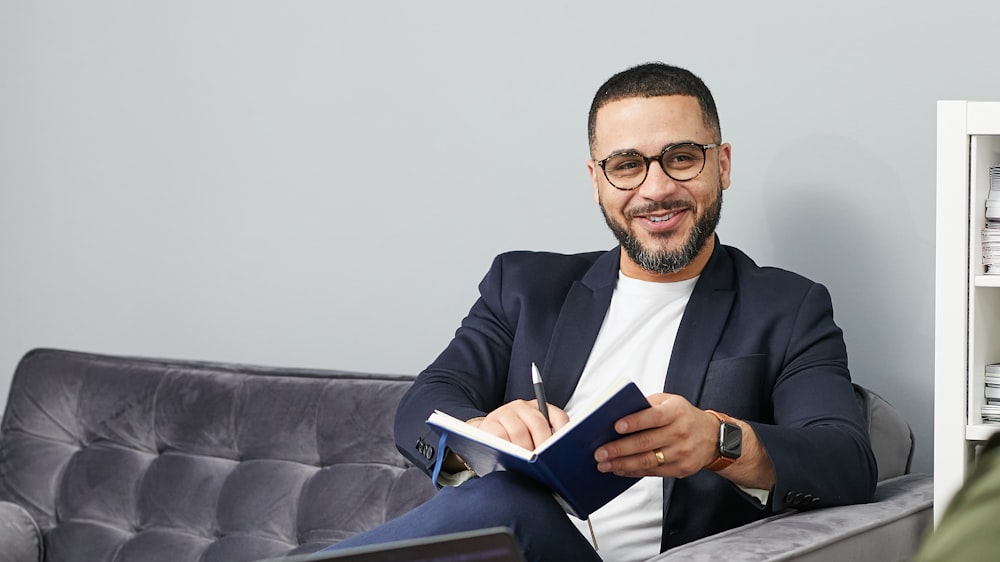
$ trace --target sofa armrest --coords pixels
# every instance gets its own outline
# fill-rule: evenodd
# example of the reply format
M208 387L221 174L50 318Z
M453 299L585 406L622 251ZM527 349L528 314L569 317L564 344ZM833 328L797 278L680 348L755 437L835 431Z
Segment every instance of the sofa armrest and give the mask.
M911 474L889 479L879 483L872 503L784 513L677 547L650 559L655 562L680 560L689 561L728 560L761 561L795 560L822 561L865 560L880 561L909 559L915 554L932 521L933 477L925 474Z
M40 562L42 558L42 542L40 532L32 516L23 508L15 503L0 501L0 556L0 562Z

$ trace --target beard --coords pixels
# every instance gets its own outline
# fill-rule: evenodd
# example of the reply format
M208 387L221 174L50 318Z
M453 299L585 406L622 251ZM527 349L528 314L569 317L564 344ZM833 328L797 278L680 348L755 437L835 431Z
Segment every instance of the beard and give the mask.
M619 223L609 215L602 201L600 207L607 224L628 256L643 269L656 274L667 274L676 273L687 267L713 235L721 217L722 193L723 189L720 183L715 198L697 219L681 247L675 250L647 248L638 240L630 226ZM662 210L672 210L688 206L672 201L666 201L629 211L630 214L642 214ZM666 238L666 236L654 235L655 238Z

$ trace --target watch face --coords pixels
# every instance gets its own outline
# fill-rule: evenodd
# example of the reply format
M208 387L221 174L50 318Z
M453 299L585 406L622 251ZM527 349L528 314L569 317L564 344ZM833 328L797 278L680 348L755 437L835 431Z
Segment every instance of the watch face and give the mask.
M740 427L732 423L724 422L721 424L720 447L720 454L726 457L735 459L740 458L742 446L742 432Z

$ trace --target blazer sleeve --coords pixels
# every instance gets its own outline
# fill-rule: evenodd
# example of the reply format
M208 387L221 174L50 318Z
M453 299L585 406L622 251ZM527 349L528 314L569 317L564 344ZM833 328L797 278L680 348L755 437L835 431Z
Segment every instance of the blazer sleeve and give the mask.
M438 436L425 422L427 418L436 408L460 419L469 419L483 415L503 404L509 363L517 316L515 311L505 311L503 304L503 256L498 256L479 286L480 295L461 324L451 342L432 364L423 371L404 395L398 407L395 420L395 433L396 445L400 452L418 467L429 473L433 470Z
M803 298L794 322L781 368L772 390L773 424L749 422L774 464L776 479L771 498L773 510L777 512L789 508L801 509L868 502L872 500L877 480L877 469L866 425L855 398L847 365L846 350L841 330L834 322L830 295L823 285L813 284Z

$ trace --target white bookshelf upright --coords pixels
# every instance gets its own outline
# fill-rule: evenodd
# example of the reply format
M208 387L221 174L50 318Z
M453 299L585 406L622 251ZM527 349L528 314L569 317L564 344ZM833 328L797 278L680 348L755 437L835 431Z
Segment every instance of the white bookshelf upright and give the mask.
M964 481L970 464L974 459L976 446L1000 429L1000 425L983 424L981 414L984 398L984 372L986 364L1000 362L1000 275L985 275L982 259L981 231L985 223L985 202L989 188L989 167L1000 164L1000 102L939 101L937 108L937 175L936 216L934 492L935 520L939 519L951 498Z

